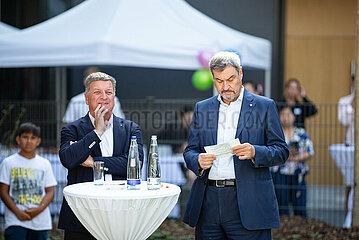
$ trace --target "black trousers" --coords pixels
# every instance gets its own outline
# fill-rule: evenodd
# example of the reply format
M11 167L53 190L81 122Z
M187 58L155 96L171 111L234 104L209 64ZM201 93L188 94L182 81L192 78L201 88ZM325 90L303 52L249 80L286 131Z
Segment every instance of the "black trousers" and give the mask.
M224 187L222 188L214 186L208 186L206 191L201 213L196 229L195 236L196 240L208 240L206 239L218 240L271 240L271 229L259 230L248 230L243 226L238 206L236 187Z

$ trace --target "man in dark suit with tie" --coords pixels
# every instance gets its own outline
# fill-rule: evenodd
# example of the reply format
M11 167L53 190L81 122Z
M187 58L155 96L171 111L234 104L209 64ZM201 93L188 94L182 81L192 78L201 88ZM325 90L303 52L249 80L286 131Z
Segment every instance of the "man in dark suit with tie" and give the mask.
M127 161L131 137L136 135L138 144L141 165L143 161L143 150L140 127L133 122L115 116L112 112L114 105L116 80L112 77L102 72L91 73L86 79L85 84L86 89L85 94L86 103L89 107L89 111L87 115L63 127L61 133L61 145L59 153L60 159L64 167L68 168L67 184L69 185L77 183L93 181L93 165L94 161L104 161L104 167L108 169L106 174L111 174L113 179L126 179L127 171ZM65 239L82 239L86 240L91 239L95 239L83 226L76 217L72 211L64 198L60 214L58 227L65 230Z
M250 93L242 86L243 73L239 56L232 52L219 52L210 60L210 68L215 86L219 94L196 104L191 124L187 147L184 153L184 157L188 168L198 175L192 186L183 220L192 227L196 227L196 239L271 239L271 228L279 228L278 206L269 167L284 163L288 156L288 150L280 123L276 106L273 100ZM240 140L240 144L231 148L233 155L217 157L213 154L206 153L203 147L228 142L236 138Z

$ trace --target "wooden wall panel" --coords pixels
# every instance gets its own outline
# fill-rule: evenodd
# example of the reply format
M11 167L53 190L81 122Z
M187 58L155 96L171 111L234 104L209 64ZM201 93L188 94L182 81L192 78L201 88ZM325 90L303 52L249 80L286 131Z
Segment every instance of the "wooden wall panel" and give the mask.
M286 44L287 45L286 49L285 80L294 77L298 79L304 87L310 99L318 103L336 103L340 97L350 93L350 63L355 57L355 38L335 39L306 39L288 38Z
M328 146L337 143L343 143L344 135L344 129L337 120L337 103L339 98L350 93L350 63L355 57L356 0L286 0L285 59L284 80L292 77L297 78L306 89L308 97L318 105L319 113L307 121L307 130L313 142L316 154L309 163L311 170L308 179L308 184L342 184L342 177L328 151Z
M286 24L287 28L287 35L294 36L308 36L312 37L317 36L343 36L347 35L352 36L355 34L356 18L356 0L287 0L287 20Z

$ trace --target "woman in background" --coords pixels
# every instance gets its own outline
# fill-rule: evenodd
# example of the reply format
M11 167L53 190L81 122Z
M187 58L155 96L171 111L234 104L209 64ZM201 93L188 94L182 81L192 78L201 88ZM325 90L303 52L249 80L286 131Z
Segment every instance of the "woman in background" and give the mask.
M299 81L295 78L291 78L286 82L284 92L284 97L279 101L278 105L282 104L283 105L289 105L291 108L295 116L294 126L298 127L305 128L305 119L316 114L317 110L314 104L307 98L305 89L301 85ZM299 97L302 98L303 102L299 101Z
M290 204L293 208L294 215L298 215L306 217L306 186L305 177L309 172L309 168L306 163L314 154L313 145L305 129L294 126L295 116L290 106L286 105L279 108L279 114L281 123L284 133L286 142L288 145L290 151L290 155L285 163L279 166L275 166L271 168L274 183L278 202L280 215L289 215Z

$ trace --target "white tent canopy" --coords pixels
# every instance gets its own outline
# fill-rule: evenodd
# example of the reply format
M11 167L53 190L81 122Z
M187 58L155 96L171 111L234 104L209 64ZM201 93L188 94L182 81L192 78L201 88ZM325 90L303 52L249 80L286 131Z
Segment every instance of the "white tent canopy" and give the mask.
M209 49L213 51L232 49L240 52L244 66L269 70L271 65L271 45L269 41L234 30L208 17L192 7L183 0L88 0L56 17L34 26L14 33L6 34L0 38L0 67L4 68L15 67L39 67L93 65L114 65L161 68L192 70L201 68L197 57L201 50Z
M0 35L1 35L14 32L18 31L20 30L16 28L2 22L0 22Z

